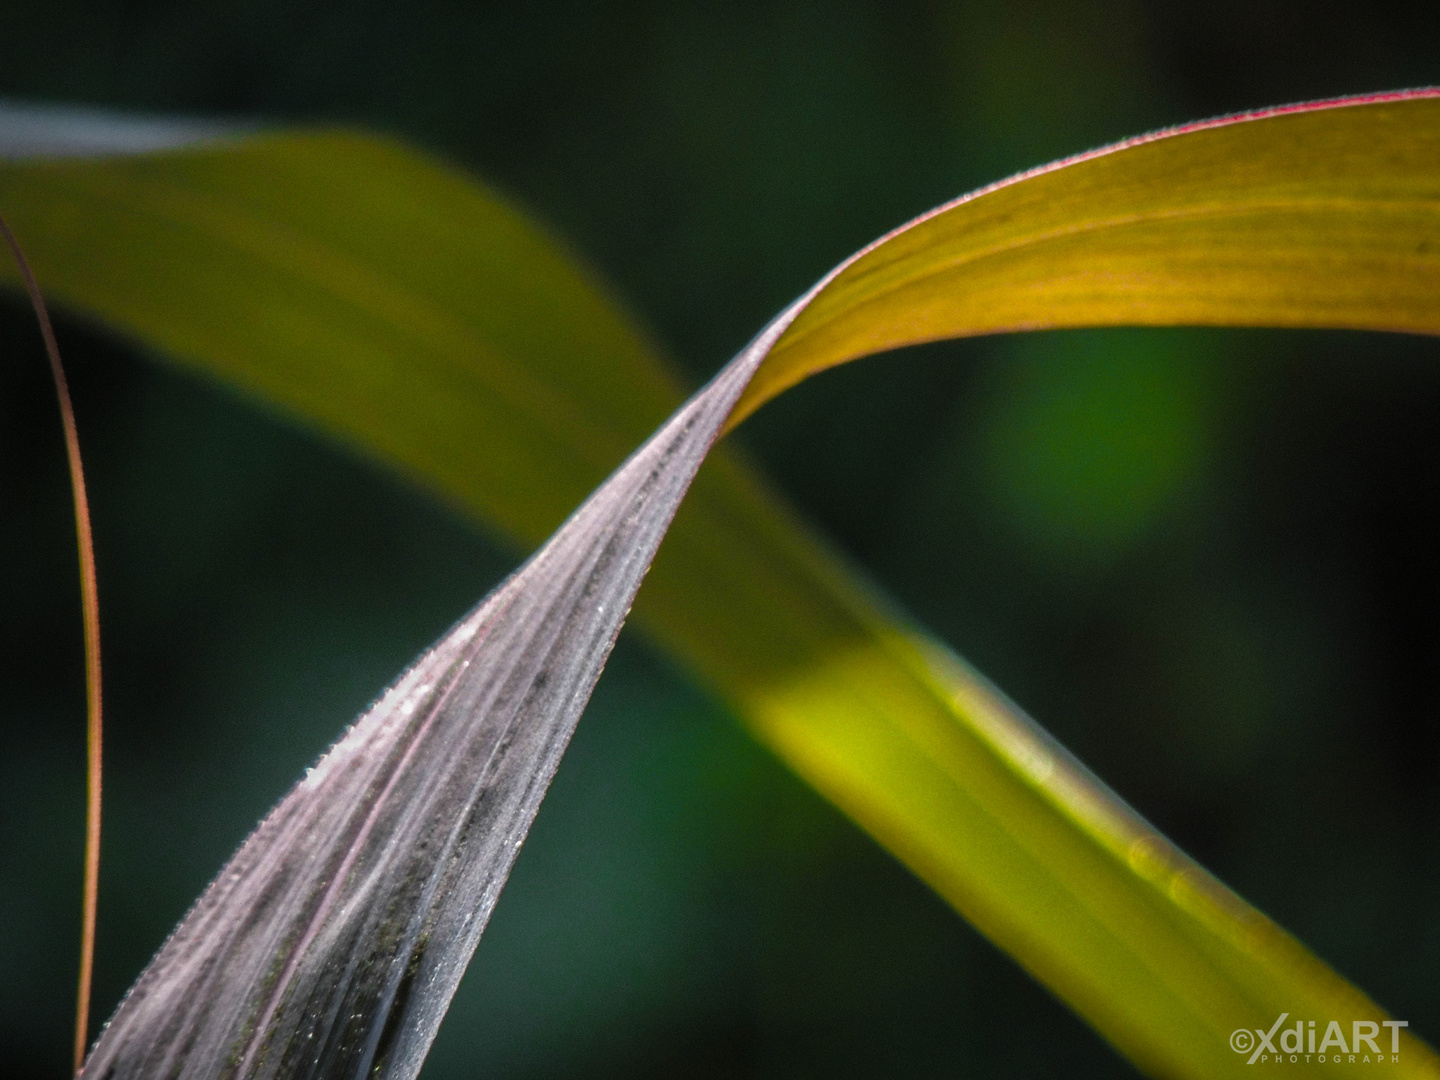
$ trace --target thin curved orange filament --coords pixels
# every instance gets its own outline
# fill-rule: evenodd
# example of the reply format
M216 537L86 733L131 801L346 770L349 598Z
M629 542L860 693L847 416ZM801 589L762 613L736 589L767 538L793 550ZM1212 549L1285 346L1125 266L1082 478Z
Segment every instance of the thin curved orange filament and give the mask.
M74 1070L78 1074L83 1063L88 1040L99 871L102 775L102 710L98 596L89 510L74 414L56 340L41 291L20 246L5 220L0 216L0 230L17 263L41 328L60 406L72 488L80 566L87 690L87 793L81 953L74 1041Z

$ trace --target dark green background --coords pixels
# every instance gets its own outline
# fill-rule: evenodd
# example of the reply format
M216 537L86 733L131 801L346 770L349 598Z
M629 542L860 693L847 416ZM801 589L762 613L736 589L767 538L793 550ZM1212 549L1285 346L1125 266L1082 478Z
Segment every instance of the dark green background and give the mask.
M1434 1043L1440 1032L1440 351L1432 341L1350 334L1114 331L993 339L907 351L828 374L763 410L738 436L807 513L923 621L976 662L1181 844ZM1005 173L1156 126L1276 102L1440 82L1440 8L1393 2L1323 6L1299 1L750 4L139 3L9 2L0 21L0 96L194 114L358 123L399 134L495 181L563 233L616 284L697 383L833 262L911 215ZM642 640L627 635L604 678L427 1066L425 1077L1126 1075L1126 1064L867 839L802 787ZM227 390L182 374L78 319L59 319L92 481L109 682L108 784L96 1001L103 1016L250 825L370 697L517 559L420 493ZM0 321L0 1074L58 1078L67 1068L80 887L83 705L77 590L59 429L33 321L9 298Z

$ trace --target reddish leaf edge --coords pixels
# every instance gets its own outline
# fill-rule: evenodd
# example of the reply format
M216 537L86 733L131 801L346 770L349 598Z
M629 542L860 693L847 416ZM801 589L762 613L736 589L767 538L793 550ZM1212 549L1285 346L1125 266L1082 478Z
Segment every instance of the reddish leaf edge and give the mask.
M834 280L850 267L895 238L943 214L995 192L1035 178L1141 146L1180 136L1285 116L1361 106L1440 98L1440 85L1326 98L1254 109L1165 127L1061 158L1020 172L983 186L937 206L896 227L859 249L830 270L785 311L793 320ZM767 397L753 398L746 394L736 403L721 432L722 438L774 397L795 385L792 381L779 386ZM783 343L783 336L774 342L772 350Z

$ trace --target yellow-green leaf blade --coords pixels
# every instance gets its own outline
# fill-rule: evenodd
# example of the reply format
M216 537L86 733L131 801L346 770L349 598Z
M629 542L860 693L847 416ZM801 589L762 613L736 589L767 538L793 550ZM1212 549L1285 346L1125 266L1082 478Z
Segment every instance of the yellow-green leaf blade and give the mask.
M921 341L1029 329L1126 325L1205 325L1340 328L1440 333L1440 92L1426 90L1280 110L1190 126L1120 144L1014 178L925 214L843 264L779 342L732 417L732 424L808 374L860 356Z
M542 537L672 405L665 380L644 342L524 224L488 209L494 199L444 170L395 148L348 136L290 136L151 158L9 167L0 172L0 195L56 295L394 461L524 544ZM1145 1068L1162 1075L1211 1076L1245 1067L1224 1041L1235 1026L1268 1025L1280 1011L1356 1017L1384 1015L1283 933L1207 878L924 637L892 616L733 459L704 469L644 589L636 615L788 761ZM1427 1075L1434 1058L1407 1038L1399 1074Z
M562 249L494 194L416 154L370 136L331 132L269 136L166 155L34 162L4 168L4 198L52 296L100 317L135 338L221 375L410 469L452 496L485 503L486 514L527 545L539 542L680 399L679 388L656 362L645 338Z

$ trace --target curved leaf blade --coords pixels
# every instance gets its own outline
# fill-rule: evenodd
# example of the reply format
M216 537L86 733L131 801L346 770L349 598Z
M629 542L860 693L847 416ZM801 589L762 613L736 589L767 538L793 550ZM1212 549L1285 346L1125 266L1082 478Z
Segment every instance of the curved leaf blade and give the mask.
M816 542L742 469L722 457L702 472L642 595L639 614L657 636L732 703L759 736L1146 1069L1163 1075L1225 1075L1245 1066L1224 1041L1230 1030L1304 1008L1316 1015L1384 1015L1281 931L1194 867L982 681L901 619ZM343 136L287 137L130 162L70 163L0 171L0 184L37 259L56 256L44 272L72 301L384 454L523 540L548 513L559 519L555 494L592 472L627 420L665 395L650 352L613 314L617 334L599 341L572 322L548 338L565 362L523 356L524 338L485 337L494 301L453 286L456 273L491 288L516 250L503 226L497 255L480 242L491 204L470 185L392 147ZM538 448L553 483L517 497L498 478L494 491L474 479L492 455L522 467ZM552 395L506 393L496 406L489 365L516 357ZM577 301L564 290L584 277L573 274L525 279L553 309ZM586 404L597 380L613 396L643 403L617 419ZM1419 1041L1406 1038L1400 1075L1431 1075L1435 1061ZM133 288L149 265L158 265L164 303ZM357 211L378 238L372 245L354 236ZM422 255L405 227L424 222ZM568 410L557 425L546 409Z
M826 286L778 344L736 410L732 426L765 401L814 372L862 356L920 341L1022 330L1125 325L1202 325L1335 328L1440 333L1435 281L1440 277L1440 90L1424 89L1278 108L1184 126L1119 143L1011 178L933 210L875 242L832 271Z
M221 871L128 994L91 1053L83 1074L108 1080L245 1078L409 1080L420 1067L637 590L684 492L776 328L673 416L532 558L417 661L277 805Z

